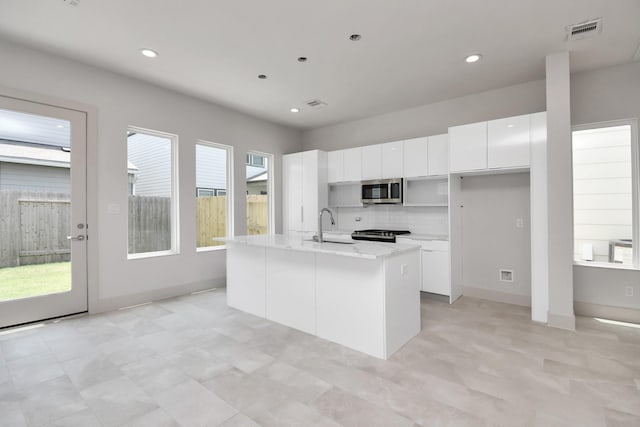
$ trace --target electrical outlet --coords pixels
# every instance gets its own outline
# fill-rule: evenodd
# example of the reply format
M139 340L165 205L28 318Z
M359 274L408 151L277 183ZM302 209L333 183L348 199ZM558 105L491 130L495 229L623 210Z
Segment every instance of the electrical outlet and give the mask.
M634 287L632 286L626 286L625 289L625 296L629 297L633 297L634 295Z
M401 264L401 268L400 271L401 275L406 275L407 273L407 266L408 268L407 264Z
M517 218L516 221L516 228L522 228L524 227L524 223L523 218Z

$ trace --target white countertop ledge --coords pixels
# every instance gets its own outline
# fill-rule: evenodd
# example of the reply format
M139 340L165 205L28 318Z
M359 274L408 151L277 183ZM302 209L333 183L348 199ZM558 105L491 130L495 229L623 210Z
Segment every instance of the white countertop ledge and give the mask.
M301 236L277 235L247 235L245 236L236 236L232 238L216 238L213 240L226 242L229 245L245 245L288 250L292 250L321 253L360 258L373 259L382 258L406 252L420 248L418 244L383 243L379 242L366 242L358 241L352 244L333 243L329 242L317 243Z

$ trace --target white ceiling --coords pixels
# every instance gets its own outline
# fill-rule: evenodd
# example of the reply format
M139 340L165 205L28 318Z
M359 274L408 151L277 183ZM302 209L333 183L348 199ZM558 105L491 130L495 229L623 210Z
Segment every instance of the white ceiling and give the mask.
M573 72L632 61L640 40L640 0L339 0L310 1L306 0L193 0L188 2L148 0L79 0L77 7L69 0L1 0L0 5L0 36L136 77L289 126L312 128L415 106L528 81L544 78L544 55L570 49ZM565 26L599 17L603 17L603 31L595 38L567 43ZM303 102L316 98L329 103L321 110L309 109ZM141 47L156 49L161 57L150 60L138 54ZM464 63L466 55L478 52L484 54L481 62L472 65ZM347 39L353 32L363 35L358 43ZM296 62L300 55L310 58L307 63ZM258 74L268 74L268 80L257 80ZM298 114L289 113L291 107L302 108Z

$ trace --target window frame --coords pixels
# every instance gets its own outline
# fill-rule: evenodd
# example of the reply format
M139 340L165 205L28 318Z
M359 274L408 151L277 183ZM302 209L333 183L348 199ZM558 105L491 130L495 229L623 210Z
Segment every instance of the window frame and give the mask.
M132 260L174 255L180 255L180 236L179 199L179 174L178 167L179 163L178 142L179 138L178 135L156 130L130 125L127 129L126 139L127 143L126 156L127 164L127 178L128 176L128 166L129 156L128 137L138 133L169 139L171 152L171 176L170 180L171 186L171 222L170 226L171 238L171 248L167 250L146 252L131 254L129 252L128 207L127 210L127 233L126 246L127 260Z
M226 195L227 199L226 214L226 232L227 238L233 237L235 228L234 219L234 182L233 178L234 146L203 140L196 140L194 148L194 182L197 178L197 151L195 148L199 145L206 147L221 149L226 150L226 180L227 184ZM222 245L201 247L197 247L197 238L196 241L196 252L206 252L226 249L226 244ZM217 196L220 189L214 189ZM194 212L194 222L195 220L195 210Z
M274 154L263 152L256 150L247 150L247 156L252 155L256 155L267 159L267 165L266 169L267 173L267 191L268 201L267 212L268 216L267 221L267 235L275 235L275 200L276 198L274 190L275 174L276 167L275 169ZM246 209L246 196L245 198L245 211ZM258 167L264 167L264 163L262 166L255 166ZM251 165L247 164L247 166L254 166L256 165ZM246 177L246 170L245 175Z
M625 119L620 119L575 125L571 129L571 146L572 158L571 165L572 171L571 175L572 193L572 245L575 245L575 226L574 221L575 209L573 201L573 186L574 182L573 167L573 132L580 131L621 126L630 126L631 164L632 190L631 188L632 202L632 231L633 251L632 255L633 265L624 265L619 263L596 261L585 261L573 259L573 264L579 266L615 269L634 270L640 270L640 208L639 204L640 200L640 152L638 140L638 119L634 118L627 118Z

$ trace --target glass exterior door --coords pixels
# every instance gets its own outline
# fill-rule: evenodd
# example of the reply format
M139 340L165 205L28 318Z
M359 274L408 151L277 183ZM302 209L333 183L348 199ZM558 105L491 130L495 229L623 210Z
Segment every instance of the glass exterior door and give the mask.
M87 252L86 195L86 113L7 97L0 96L0 327L4 327L87 311Z

